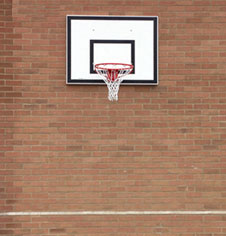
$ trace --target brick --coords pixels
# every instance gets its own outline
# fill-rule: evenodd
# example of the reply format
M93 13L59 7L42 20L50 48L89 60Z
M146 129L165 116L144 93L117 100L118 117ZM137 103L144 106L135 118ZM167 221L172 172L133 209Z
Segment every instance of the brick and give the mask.
M50 229L50 233L64 233L65 231L65 229Z

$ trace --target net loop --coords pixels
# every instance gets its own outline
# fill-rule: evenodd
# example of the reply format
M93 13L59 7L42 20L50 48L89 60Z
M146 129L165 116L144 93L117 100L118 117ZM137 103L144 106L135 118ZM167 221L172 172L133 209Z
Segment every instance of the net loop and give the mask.
M133 65L121 63L99 63L101 64L96 64L95 67L96 72L102 77L108 88L108 99L111 101L117 101L118 99L118 93L120 85L124 78L123 77L129 74L133 69Z

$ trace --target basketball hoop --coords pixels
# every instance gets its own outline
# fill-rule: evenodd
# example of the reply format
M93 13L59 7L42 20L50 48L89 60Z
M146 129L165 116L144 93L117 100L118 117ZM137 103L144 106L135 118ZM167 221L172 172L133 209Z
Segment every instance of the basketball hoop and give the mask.
M122 81L123 81L123 77L129 74L133 69L133 65L129 64L119 63L101 63L95 65L95 69L98 74L101 75L104 81L107 85L108 89L108 99L111 101L117 101L118 99L118 95L119 87Z

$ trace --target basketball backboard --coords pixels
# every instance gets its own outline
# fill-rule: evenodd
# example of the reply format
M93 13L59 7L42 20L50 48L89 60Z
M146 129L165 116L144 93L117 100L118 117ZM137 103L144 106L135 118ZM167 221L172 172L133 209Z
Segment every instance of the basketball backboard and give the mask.
M95 70L95 64L102 63L118 63L133 64L133 70L124 80L121 84L133 85L131 84L144 85L154 85L158 84L158 18L150 16L146 17L132 16L83 16L79 15L75 16L67 16L67 84L105 84Z

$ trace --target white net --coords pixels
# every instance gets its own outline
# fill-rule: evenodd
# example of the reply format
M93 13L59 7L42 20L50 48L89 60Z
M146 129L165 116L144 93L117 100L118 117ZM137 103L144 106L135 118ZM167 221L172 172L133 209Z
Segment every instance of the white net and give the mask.
M120 85L123 80L123 77L127 75L132 71L133 67L132 65L122 64L116 64L105 63L107 64L102 63L104 64L99 64L95 66L96 70L97 73L102 76L102 77L108 88L108 99L111 101L117 101L118 99L118 93Z

